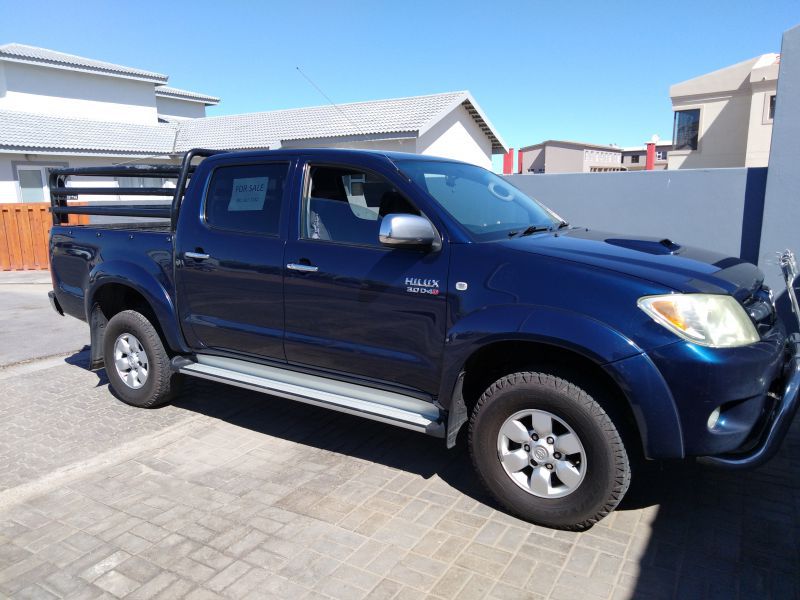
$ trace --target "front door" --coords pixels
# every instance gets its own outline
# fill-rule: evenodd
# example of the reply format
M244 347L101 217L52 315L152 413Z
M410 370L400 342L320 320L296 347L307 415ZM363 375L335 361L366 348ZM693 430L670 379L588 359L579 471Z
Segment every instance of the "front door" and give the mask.
M286 251L285 294L285 349L288 362L380 382L388 382L432 394L437 392L445 332L448 261L448 244L437 250L391 249L378 244L378 232L382 216L392 213L420 213L407 196L401 193L388 174L383 175L355 167L308 164L301 199L299 223L289 231Z
M176 243L178 294L183 329L189 343L195 350L211 349L285 361L283 342L283 263L284 243L281 233L282 206L289 187L291 163L287 162L262 162L243 164L223 163L214 168L203 198L196 198L193 206L185 205L181 214Z

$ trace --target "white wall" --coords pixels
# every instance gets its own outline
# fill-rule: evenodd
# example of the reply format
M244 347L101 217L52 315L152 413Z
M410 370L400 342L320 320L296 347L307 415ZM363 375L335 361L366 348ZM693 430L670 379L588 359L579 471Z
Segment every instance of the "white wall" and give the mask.
M11 164L11 160L16 160L18 155L0 154L0 203L10 203L18 201L18 194L15 181L12 170Z
M5 62L3 66L5 93L0 98L0 109L78 118L89 118L94 120L152 124L157 123L157 114L153 83L18 63Z
M454 159L478 165L488 169L492 168L492 143L463 106L459 106L428 131L418 138L416 146L416 153Z
M0 155L0 203L22 202L20 195L14 167L20 167L26 164L39 167L87 166L108 165L114 164L112 159L85 157L72 157L51 155L19 154L4 153ZM126 159L116 159L117 163ZM45 202L50 200L45 194Z
M13 166L20 167L29 162L32 166L61 166L77 167L98 166L109 166L122 163L132 164L141 163L152 164L176 161L167 161L148 158L135 159L126 157L61 156L57 155L45 155L0 153L0 203L12 203L21 201ZM81 180L81 185L88 187L95 185L108 185L108 181L114 181L113 177L99 177ZM116 199L115 196L102 197L98 196L79 197L79 201L104 201ZM128 199L140 199L143 197L124 197ZM45 201L49 201L49 197L45 194ZM153 199L160 201L164 199Z
M379 140L354 140L344 141L328 138L297 140L288 140L283 142L281 147L286 148L340 148L357 149L378 150L402 152L408 152L412 153L416 151L416 140L412 137L405 138L394 138Z
M166 117L169 119L178 120L190 118L202 118L206 116L204 104L197 102L164 97L160 96L156 96L156 103L158 115Z
M5 96L6 92L5 75L4 64L0 61L0 101L2 101L2 98Z

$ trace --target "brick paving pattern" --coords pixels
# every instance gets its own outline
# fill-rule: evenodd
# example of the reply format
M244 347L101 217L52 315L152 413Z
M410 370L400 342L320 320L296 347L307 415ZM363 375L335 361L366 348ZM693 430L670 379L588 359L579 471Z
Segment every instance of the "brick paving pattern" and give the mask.
M136 410L123 405L109 393L105 380L77 365L62 365L0 382L0 490L34 482L51 472L99 454L113 458L117 445L134 440L145 442L168 428L175 434L166 442L119 461L95 466L20 502L0 504L0 596L19 598L346 598L703 598L797 598L800 591L800 430L796 423L780 457L756 472L724 473L677 464L644 475L619 510L586 533L570 533L537 527L499 512L474 481L465 450L446 451L443 441L353 417L206 382L192 381L176 405L156 410Z

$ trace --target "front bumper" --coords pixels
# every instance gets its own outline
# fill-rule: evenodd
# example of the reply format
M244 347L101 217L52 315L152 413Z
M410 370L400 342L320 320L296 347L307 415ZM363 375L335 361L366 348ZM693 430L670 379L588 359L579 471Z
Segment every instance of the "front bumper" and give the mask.
M705 464L727 469L745 469L758 467L770 460L778 451L796 413L800 399L800 334L795 334L790 338L791 355L784 368L785 382L782 395L777 399L767 416L760 434L750 449L741 453L732 453L715 456L705 456L698 459Z
M699 346L688 342L680 342L655 349L647 353L668 387L673 401L682 436L682 456L713 456L736 452L748 447L772 407L773 399L781 393L785 365L788 359L786 338L782 327L776 327L757 344L734 348L712 348ZM719 411L719 418L714 425L709 422L715 411Z

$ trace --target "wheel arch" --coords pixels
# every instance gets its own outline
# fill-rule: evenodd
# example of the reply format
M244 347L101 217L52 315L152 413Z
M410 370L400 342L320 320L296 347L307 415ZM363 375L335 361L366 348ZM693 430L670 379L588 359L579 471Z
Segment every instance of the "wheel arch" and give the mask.
M509 374L522 371L542 370L568 380L580 386L593 396L620 428L626 442L634 441L638 450L643 452L641 432L635 414L625 392L610 373L594 360L585 354L536 339L512 339L492 342L475 350L464 363L462 373L461 392L467 414L471 414L481 395L492 383Z
M659 371L642 350L619 332L593 319L565 311L532 307L527 315L519 321L518 329L510 334L495 333L483 336L480 341L456 348L459 336L449 336L453 347L440 395L448 410L447 437L448 448L455 445L457 435L468 418L472 407L484 389L504 375L542 365L550 366L599 388L607 411L615 420L624 423L626 441L633 439L646 458L678 458L684 455L682 434L676 407L670 391Z
M156 278L139 266L128 263L119 264L105 263L102 269L98 269L91 274L85 300L85 310L91 333L92 364L94 368L102 364L102 343L105 325L114 315L124 310L136 310L146 316L151 321L169 352L180 353L188 351L178 327L177 315L169 292Z

